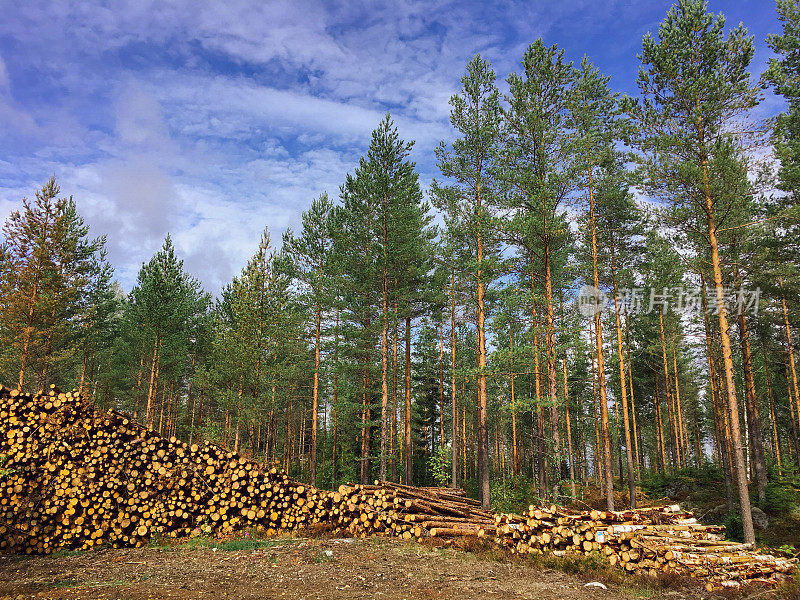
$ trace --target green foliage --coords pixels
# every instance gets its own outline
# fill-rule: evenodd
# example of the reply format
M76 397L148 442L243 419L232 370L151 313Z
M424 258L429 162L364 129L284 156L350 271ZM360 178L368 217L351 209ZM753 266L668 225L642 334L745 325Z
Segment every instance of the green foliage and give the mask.
M743 542L744 540L744 532L742 519L740 515L735 513L729 513L724 520L724 524L726 528L725 533L726 538L732 541Z
M640 482L640 487L647 497L656 499L664 497L664 491L669 483L672 481L672 477L667 474L647 470L642 472Z
M109 285L112 271L105 259L105 237L89 239L89 228L79 214L73 198L58 198L60 189L54 177L37 190L34 201L22 199L22 209L11 212L2 229L3 240L0 246L0 375L5 383L18 383L24 389L44 389L51 383L66 387L76 385L81 378L84 361L84 339L106 325L90 300L98 285Z
M706 462L700 468L688 467L667 473L652 471L653 470L643 471L640 482L641 489L650 499L659 499L664 497L668 487L681 483L686 489L698 491L717 486L719 482L723 480L723 474L720 467L712 463Z
M446 487L451 480L452 462L452 456L451 449L446 446L439 446L428 459L428 468L437 486Z
M779 115L775 123L774 138L776 153L780 161L779 182L782 189L792 194L797 200L797 195L800 190L800 100L800 7L791 0L777 0L777 9L779 18L782 24L782 34L768 36L768 44L779 57L770 59L768 68L763 77L765 81L773 87L776 93L782 96L788 101L789 109Z
M763 509L774 514L780 514L788 511L800 504L800 490L796 487L787 483L770 483L766 489L766 500Z
M10 455L6 454L0 454L0 480L4 479L15 472L15 469L9 468L4 466L10 459Z
M499 512L512 512L520 514L528 509L529 504L537 502L536 489L536 480L525 477L511 477L504 480L498 479L491 480L491 499L492 509Z
M144 420L148 426L155 425L162 431L164 426L163 411L165 396L179 394L185 388L199 344L206 334L203 327L211 299L202 289L199 281L184 271L183 260L178 258L171 237L167 236L161 248L139 271L137 283L131 291L123 313L119 350L115 355L119 371L127 374L127 381L121 382L122 392L135 407L144 396ZM142 379L150 382L143 390ZM163 407L156 417L156 410L158 406ZM164 387L159 392L159 383Z

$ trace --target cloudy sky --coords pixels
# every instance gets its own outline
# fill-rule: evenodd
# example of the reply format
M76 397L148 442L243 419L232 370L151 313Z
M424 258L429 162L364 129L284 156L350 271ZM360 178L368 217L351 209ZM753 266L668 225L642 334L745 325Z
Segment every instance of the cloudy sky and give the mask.
M262 230L267 226L276 242L287 227L295 228L312 198L327 190L336 197L339 186L368 145L370 133L385 112L391 112L404 138L417 140L413 155L425 185L436 175L433 146L450 136L447 99L456 89L467 59L478 52L491 60L500 78L517 69L524 48L538 37L561 46L573 61L587 54L611 80L615 90L633 94L642 35L656 29L671 3L651 0L422 1L316 3L304 1L120 0L89 2L0 0L0 213L2 220L53 173L64 194L73 194L94 235L108 234L109 253L123 287L129 291L139 268L171 233L188 269L214 293L240 269L255 250ZM742 21L755 37L754 74L760 74L770 54L764 39L780 27L771 2L711 0L709 9L726 13L729 26ZM759 110L773 115L781 105L769 96Z

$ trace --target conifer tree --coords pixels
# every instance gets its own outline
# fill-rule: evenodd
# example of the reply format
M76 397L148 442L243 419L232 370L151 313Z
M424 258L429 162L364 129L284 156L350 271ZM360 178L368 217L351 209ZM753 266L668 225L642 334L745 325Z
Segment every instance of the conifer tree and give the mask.
M731 140L731 123L755 105L758 91L750 84L747 68L753 56L752 38L741 25L724 36L724 16L707 13L707 4L702 0L680 0L669 12L659 27L658 40L649 34L644 37L638 81L641 99L627 101L627 109L637 128L634 144L642 151L648 186L651 190L677 204L690 204L706 225L703 231L710 254L722 352L728 412L730 416L737 484L746 543L754 542L754 535L743 452L728 316L725 304L725 285L717 236L721 218L718 193L711 176L718 153Z
M389 333L392 308L396 301L400 303L406 318L406 354L407 358L406 395L407 414L410 407L410 330L413 306L419 291L419 282L427 273L430 253L426 253L431 234L427 227L430 220L427 205L423 200L414 163L407 159L414 143L401 140L396 127L388 114L373 133L367 156L361 158L354 175L348 175L342 190L345 211L349 220L343 234L349 238L341 240L348 266L349 280L353 285L350 291L356 294L365 311L361 320L364 331L379 327L380 345L380 432L379 471L381 479L386 479L388 460L389 432ZM365 433L362 457L362 480L367 481L367 456L369 452L368 400L371 377L365 370L364 379ZM411 420L405 419L406 484L412 475L410 435ZM377 303L378 325L373 322L371 302L376 291L379 299ZM368 351L366 346L365 365L366 369Z
M491 170L495 155L501 115L499 97L495 82L495 74L487 61L477 55L468 62L466 73L462 76L460 93L450 98L450 122L459 136L449 147L443 143L437 147L436 152L439 168L445 178L451 181L450 185L434 182L432 189L437 206L448 214L452 223L457 223L466 230L469 239L470 259L470 275L475 284L472 296L476 314L477 349L477 385L478 429L477 438L479 491L483 507L488 508L490 504L486 370L487 362L486 321L486 289L497 275L497 234L494 215L496 202Z
M634 404L626 363L623 336L620 282L632 288L634 281L630 269L635 266L636 256L640 249L636 239L642 232L642 214L629 192L630 175L624 168L622 156L609 148L599 165L596 192L594 197L595 221L602 262L606 266L603 277L610 282L614 305L614 317L616 333L616 355L619 379L619 395L614 396L622 401L619 407L623 414L623 420L630 502L632 507L636 507L635 484L636 474L635 465Z
M592 263L592 285L596 290L600 289L598 233L596 202L597 173L604 158L613 153L612 146L615 140L615 126L616 98L608 88L608 77L604 77L585 57L581 63L576 83L570 119L576 135L576 158L578 172L582 174L586 188L589 208L588 221ZM611 443L609 430L605 380L605 358L603 350L601 313L598 309L594 314L599 383L602 431L606 464L610 465L611 453ZM635 491L633 487L633 461L627 417L627 393L624 366L620 360L621 395L626 425L628 462L631 504L635 507ZM607 467L605 485L608 510L614 510L613 485L613 472ZM618 325L617 330L618 341L622 332Z
M512 214L505 228L509 241L518 247L523 261L527 261L530 279L543 291L544 324L546 357L546 404L549 408L550 434L553 444L553 466L561 465L561 447L558 396L559 379L556 343L554 289L557 261L554 257L563 250L570 237L563 204L574 188L577 174L575 137L568 132L570 112L575 91L575 70L556 46L547 47L540 38L528 47L522 59L523 75L512 74L508 77L509 93L506 99L509 107L503 111L504 120L497 176L503 188L503 204ZM554 490L559 479L555 468Z
M331 274L325 266L330 257L332 241L330 235L329 217L332 205L326 193L312 202L311 207L302 215L302 228L298 238L292 238L290 233L284 242L284 246L289 248L298 272L298 277L304 287L306 309L313 319L313 331L314 365L312 395L312 423L310 461L310 484L317 485L317 450L320 380L320 357L323 320L326 312L332 306L331 287L335 282L330 280Z
M767 41L778 57L771 59L763 80L788 102L788 109L777 116L772 138L773 146L780 164L777 174L778 187L785 193L772 196L767 211L769 220L763 230L765 252L758 259L768 266L762 283L783 306L781 319L784 331L790 384L789 396L794 398L796 420L800 429L800 385L792 334L797 332L797 325L792 332L789 315L798 311L797 303L792 301L800 292L800 268L796 259L800 250L800 6L790 0L776 0L778 16L782 24L782 34L769 36Z
M127 321L131 327L139 328L149 347L149 371L145 407L145 424L150 428L154 428L160 381L178 382L179 387L184 384L188 362L188 347L191 334L190 327L194 315L207 310L210 299L202 290L198 281L183 271L183 261L178 258L170 236L168 234L162 247L139 271L136 285L130 293L130 302L127 309L132 313ZM162 389L159 428L163 432L163 418L165 399L168 403L173 394L166 398Z
M92 281L104 267L104 238L88 239L89 229L78 213L76 203L72 198L58 198L60 188L53 176L37 193L34 200L23 199L21 210L13 211L4 225L0 290L0 320L2 324L2 371L9 376L14 370L19 389L26 389L33 381L36 388L44 388L53 380L64 386L75 384L75 365L81 349L79 325Z

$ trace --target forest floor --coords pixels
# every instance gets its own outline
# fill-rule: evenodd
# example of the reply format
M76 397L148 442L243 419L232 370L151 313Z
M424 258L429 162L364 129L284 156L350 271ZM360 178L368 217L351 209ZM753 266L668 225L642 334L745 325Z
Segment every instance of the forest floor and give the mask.
M708 596L696 587L686 588L671 582L644 586L636 579L607 581L608 589L584 586L598 574L573 568L573 575L547 564L501 557L486 551L468 552L382 538L361 540L329 538L273 538L261 540L213 541L132 549L103 549L87 552L72 552L43 556L0 556L0 599L104 599L108 600L181 599L351 599L366 598L446 600L474 599L478 600L504 599L567 600L657 598L676 600Z

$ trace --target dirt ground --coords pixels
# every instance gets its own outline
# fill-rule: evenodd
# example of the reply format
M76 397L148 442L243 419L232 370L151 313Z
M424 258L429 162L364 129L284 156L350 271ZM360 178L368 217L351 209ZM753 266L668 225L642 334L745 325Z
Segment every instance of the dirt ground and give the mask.
M638 593L634 590L611 586L606 590L584 586L585 581L558 571L510 560L497 560L487 556L393 540L305 539L286 539L272 541L268 547L234 551L222 548L177 546L165 548L113 549L39 557L0 556L0 599L105 599L109 600L180 599L279 599L283 600L346 599L421 599L430 600L491 599L580 600L598 599L625 600L641 596L677 599L697 596L675 591Z

